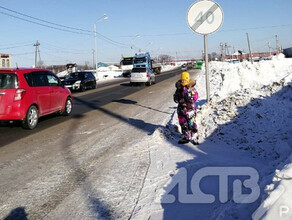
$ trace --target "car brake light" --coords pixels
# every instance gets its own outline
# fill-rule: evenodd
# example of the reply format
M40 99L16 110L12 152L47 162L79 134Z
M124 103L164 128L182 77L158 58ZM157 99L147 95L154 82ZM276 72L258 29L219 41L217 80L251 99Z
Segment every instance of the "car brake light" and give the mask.
M148 71L147 73L146 71L146 76L149 77Z
M14 97L14 101L17 101L22 100L26 92L24 89L17 89Z

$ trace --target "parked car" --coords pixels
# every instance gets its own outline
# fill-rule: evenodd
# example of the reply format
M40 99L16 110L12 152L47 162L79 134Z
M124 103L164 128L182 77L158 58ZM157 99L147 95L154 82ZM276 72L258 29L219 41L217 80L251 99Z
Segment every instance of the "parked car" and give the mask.
M59 78L53 73L44 69L20 69L0 69L0 120L10 121L14 121L18 120L22 121L23 128L28 129L33 129L37 126L39 117L57 112L59 112L65 115L69 115L72 110L72 106L73 98L70 91L65 87L62 84Z
M83 71L81 72L73 72L66 76L63 82L64 85L71 90L78 90L83 92L84 91L87 89L95 89L96 87L96 79L92 72L87 71Z
M130 83L131 85L139 83L144 83L149 86L155 83L155 75L150 68L144 67L135 67L137 68L133 68L130 75Z

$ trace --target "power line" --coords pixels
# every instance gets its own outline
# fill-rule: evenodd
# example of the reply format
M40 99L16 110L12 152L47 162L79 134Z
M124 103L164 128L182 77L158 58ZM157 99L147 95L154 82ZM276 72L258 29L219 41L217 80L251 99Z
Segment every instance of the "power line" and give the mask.
M12 49L17 48L28 46L32 46L32 44L26 44L24 45L17 46L2 48L0 48L0 50L8 49Z
M38 25L49 28L65 32L73 33L75 34L88 35L90 36L93 32L93 31L77 28L72 27L59 24L51 22L41 19L28 15L9 9L2 6L0 6L0 8L14 13L32 19L46 23L48 23L46 24L44 24L30 20L14 15L3 12L0 11L0 13L5 15L8 16L24 21ZM122 46L126 47L125 46L129 47L129 46L111 39L108 37L97 32L97 36L98 35L104 40L116 46L118 45ZM60 26L58 27L53 27L55 26ZM70 30L65 30L67 29L72 29ZM46 25L48 24L52 24L50 25ZM61 27L63 28L58 28ZM75 30L77 31L72 31ZM85 32L87 33L82 33Z
M281 24L283 25L279 25L265 26L257 27L241 28L237 29L221 30L217 32L228 32L239 31L254 30L266 29L273 28L283 27L292 26L292 24Z
M18 45L24 45L29 44L27 43L34 44L30 42L30 41L28 42L23 42L19 43L21 42L17 43L3 44L0 45L0 47L14 46L16 45L20 46Z
M63 25L51 22L41 19L28 15L22 13L6 8L2 6L0 6L0 8L1 8L8 11L12 12L19 15L33 19L39 21L53 25L69 29L81 31L90 33L93 32L88 30L72 27Z
M66 32L72 33L85 35L89 35L89 34L73 31L63 29L56 27L51 26L49 25L43 24L29 20L25 19L26 18L21 18L17 16L13 15L3 12L0 11L0 13L14 18L24 21L38 25L53 29Z
M27 55L33 54L36 52L26 52L26 53L12 54L10 55L14 56L18 56Z
M41 47L44 48L50 51L54 51L56 53L62 53L79 54L85 54L90 53L91 49L85 50L72 49L57 47L49 44L43 43L44 46Z
M233 29L228 29L224 30L224 29L217 32L230 32L243 31L248 30L263 29L274 28L283 27L292 26L292 24L283 24L279 25L268 26L254 27L243 28ZM186 33L170 33L152 34L140 34L141 37L160 37L171 36L188 35L193 35L193 34L189 32L184 32ZM119 36L115 36L113 37L117 37L128 38L133 37L133 35L121 35Z

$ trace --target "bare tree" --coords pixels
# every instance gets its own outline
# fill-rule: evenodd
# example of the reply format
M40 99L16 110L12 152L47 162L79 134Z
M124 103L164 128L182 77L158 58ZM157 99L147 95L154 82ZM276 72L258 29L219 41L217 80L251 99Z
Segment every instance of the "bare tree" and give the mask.
M174 58L168 55L159 55L158 59L159 61L159 62L163 63L167 63L172 61L173 59Z

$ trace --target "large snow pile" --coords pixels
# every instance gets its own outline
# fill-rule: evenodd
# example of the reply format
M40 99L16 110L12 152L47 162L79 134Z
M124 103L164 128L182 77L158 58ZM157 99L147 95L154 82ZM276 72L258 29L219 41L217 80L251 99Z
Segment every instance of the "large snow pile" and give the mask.
M165 64L161 66L161 72L165 72L168 71L173 70L181 66L179 63L174 63L174 65L170 65L166 64L168 65Z
M262 204L254 216L255 219L265 214L265 219L277 219L281 208L284 216L289 214L288 218L292 216L292 202L291 198L292 192L291 158L288 157L292 152L292 90L291 86L292 68L292 59L285 59L281 53L271 61L264 61L253 64L247 62L236 64L213 62L210 66L210 78L211 102L202 106L198 114L198 119L201 141L207 138L217 143L225 143L229 146L250 152L251 156L255 158L269 158L271 168L278 167L274 175L273 183L267 186L265 190L269 196ZM198 80L198 84L205 85L205 76L201 76ZM200 93L204 93L205 87L199 86ZM260 179L262 183L268 182L267 178ZM283 185L283 192L277 188ZM283 166L286 166L280 171L279 171ZM221 126L228 124L228 126Z
M270 103L271 108L267 109L268 113L264 110L260 109L261 104L266 98L275 94L281 97L276 98L280 103L286 101L287 107L282 109L289 112L290 103L289 100L292 75L292 60L285 59L283 54L280 54L271 61L263 61L258 63L252 64L249 62L234 64L218 62L212 62L210 66L210 91L211 103L203 106L198 117L198 121L209 126L202 133L202 138L210 135L218 125L226 123L230 121L239 114L239 108L248 104L259 112L256 114L257 118L262 118L264 113L268 116L273 116L273 120L281 119L276 112L272 113L274 110L277 103ZM197 88L200 95L200 100L206 99L205 84L205 76L201 75L197 80ZM213 122L206 123L203 119L212 120L208 117L211 113L212 110L212 118ZM276 93L284 87L287 87L281 94ZM284 93L289 97L284 96L282 93ZM286 94L286 89L289 94Z
M95 71L94 71L96 79L99 81L100 80L107 80L122 77L122 70L115 66L111 65L112 66L104 67L99 67L96 75Z
M197 88L199 95L197 120L201 145L196 147L190 144L178 146L177 141L179 137L177 130L179 126L175 110L170 117L164 119L167 128L160 128L152 135L150 152L151 164L143 191L134 216L139 219L252 219L291 219L292 213L292 202L291 198L292 192L292 158L288 158L292 152L292 91L291 87L292 67L292 59L287 59L281 54L270 61L263 61L252 64L248 62L234 64L219 62L210 62L210 79L211 101L206 104L205 80L204 69L197 79ZM202 167L213 167L224 166L230 167L245 166L252 167L258 171L260 178L258 183L261 189L260 198L252 204L237 204L231 199L224 203L216 201L211 204L183 204L176 202L169 204L163 204L162 199L171 192L178 196L177 189L168 189L183 178L181 168L186 168L188 172L193 173ZM213 181L202 184L206 192L218 195L218 186ZM176 109L174 102L169 102L164 104ZM189 185L186 192L191 192Z
M257 91L261 91L261 88L266 85L271 85L271 83L276 82L283 79L287 77L286 81L291 80L292 63L290 59L285 59L283 54L279 54L276 58L275 56L272 61L262 61L257 63L251 64L250 62L246 62L234 64L218 62L211 62L210 69L210 85L211 97L218 96L222 98L226 97L231 94L237 91L243 91L244 89L248 89L253 90L253 96ZM205 81L204 77L202 77L198 80Z

